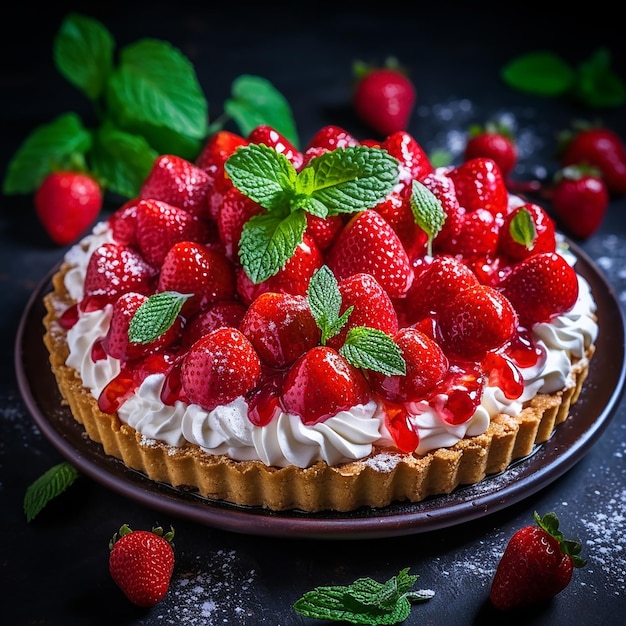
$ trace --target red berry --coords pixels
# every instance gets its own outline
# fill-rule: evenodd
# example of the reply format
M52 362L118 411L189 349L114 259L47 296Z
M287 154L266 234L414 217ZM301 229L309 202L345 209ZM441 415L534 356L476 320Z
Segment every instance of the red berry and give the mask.
M263 144L271 148L284 155L293 165L298 170L302 167L303 161L303 155L288 139L275 129L268 125L263 124L258 126L251 131L247 138L248 142L254 144Z
M164 598L168 590L174 567L175 557L171 541L174 534L173 529L164 536L161 528L155 528L151 531L133 531L125 524L113 537L110 543L109 570L113 579L130 601L141 607L152 607Z
M34 197L35 210L38 217L49 236L56 244L63 245L73 243L94 222L102 207L102 192L97 182L89 176L81 173L67 171L53 172L45 178L37 190Z
M517 146L509 130L500 125L488 124L483 128L477 127L470 130L470 135L464 150L464 161L480 157L492 159L498 166L504 178L508 178L517 163L518 157L518 151Z
M356 113L367 125L383 136L387 136L398 131L406 130L411 115L417 98L415 87L406 74L396 68L367 68L358 78L353 97L353 102Z
M554 222L543 208L533 203L526 203L514 209L504 217L504 221L500 230L498 244L498 251L513 261L519 261L533 254L548 252L554 252L556 248L556 239Z

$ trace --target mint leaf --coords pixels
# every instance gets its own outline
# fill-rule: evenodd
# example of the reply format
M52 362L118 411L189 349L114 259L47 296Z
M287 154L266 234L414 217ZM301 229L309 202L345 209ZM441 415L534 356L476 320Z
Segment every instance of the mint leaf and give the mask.
M389 335L378 329L360 326L352 328L348 331L344 345L339 349L339 353L354 366L380 372L388 376L406 374L406 364L398 346Z
M3 185L4 194L17 194L34 192L48 174L55 170L64 168L75 169L77 164L82 164L84 155L90 148L92 139L89 131L85 129L79 117L73 113L66 113L47 124L37 127L26 138L10 162Z
M269 125L279 132L298 149L299 140L290 106L282 94L267 80L258 76L242 75L232 83L232 97L225 101L224 110L238 125L242 135L246 136L256 127L263 124Z
M27 488L24 499L23 507L28 522L32 521L48 503L50 501L62 493L75 482L79 474L75 467L65 461L52 467L36 480Z
M585 105L592 108L604 108L620 106L626 102L626 86L620 78L611 68L611 55L607 48L600 48L578 67L576 78L576 97Z
M532 249L536 236L536 230L534 222L529 211L524 208L517 212L511 221L509 229L512 240L524 246L528 249Z
M289 160L282 154L270 147L260 144L251 144L239 148L229 157L225 164L225 169L237 189L268 210L274 210L287 209L294 193L297 174L295 169Z
M305 617L379 626L397 624L407 619L411 610L411 603L429 600L434 594L428 591L422 592L410 592L417 579L418 575L409 575L407 568L385 583L380 583L370 578L361 578L347 586L330 586L318 587L306 593L293 604L294 610Z
M292 257L298 245L302 242L307 223L306 218L303 212L296 212L285 217L268 213L253 216L244 226L241 238L239 243L240 247L239 254L241 263L250 279L257 284L274 275L285 266L286 262Z
M185 301L189 299L191 295L170 291L157 293L151 296L138 308L131 320L128 330L129 341L133 343L146 344L153 342L170 328L178 316Z
M136 197L144 181L148 175L158 154L147 142L143 136L131 134L118 129L112 125L106 123L95 134L93 148L91 154L91 166L98 179L111 191L125 197Z
M555 96L563 94L572 88L575 78L575 72L566 62L557 55L548 51L536 51L518 57L514 59L501 70L501 78L510 86L516 89L537 95L548 96Z
M309 196L313 203L318 203L326 207L328 215L347 213L353 213L373 207L386 197L397 183L399 174L399 162L385 150L363 146L355 146L328 152L311 160L308 166L298 174L297 195L305 197ZM320 215L320 210L310 212ZM306 208L306 201L301 205Z
M438 198L426 187L415 179L412 184L412 191L410 199L410 205L416 223L428 235L428 254L432 256L432 244L433 240L441 230L445 222L446 215L442 205Z
M307 291L307 298L311 312L321 332L321 342L323 346L328 339L337 334L347 321L353 307L349 307L340 317L340 311L342 300L341 295L336 278L328 266L324 265L312 275Z
M53 51L56 66L59 71L66 79L80 90L92 101L98 99L103 93L109 76L113 68L113 60L114 41L110 33L100 22L78 14L72 13L63 21L55 39Z
M128 130L145 123L158 127L164 127L189 138L204 139L207 131L208 106L191 63L180 51L168 43L159 40L143 39L122 49L119 65L110 78L107 93L107 103L118 124Z

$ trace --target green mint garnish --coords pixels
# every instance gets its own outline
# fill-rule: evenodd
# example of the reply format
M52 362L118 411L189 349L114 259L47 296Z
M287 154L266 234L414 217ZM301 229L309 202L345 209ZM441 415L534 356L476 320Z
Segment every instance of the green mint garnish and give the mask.
M517 90L545 97L556 97L569 93L584 105L591 108L614 107L622 105L626 100L626 85L611 68L610 52L605 48L600 48L576 69L555 53L545 50L535 51L516 57L501 70L501 77L505 83Z
M525 209L520 209L513 218L510 223L510 233L513 240L518 243L524 246L528 249L532 249L537 234L535 224L529 211Z
M398 346L389 335L378 329L366 327L355 327L348 331L344 345L340 348L339 353L350 363L355 366L381 372L388 376L406 374L406 365Z
M51 171L63 169L88 173L98 181L102 188L125 197L136 197L158 154L176 154L193 162L210 135L220 130L231 117L245 137L258 124L269 124L297 145L297 138L292 114L284 97L267 81L259 77L244 75L233 81L231 97L226 101L224 114L209 124L208 105L191 62L182 52L167 42L154 39L143 39L117 49L112 35L100 21L72 12L63 21L55 38L52 51L56 70L88 99L98 121L93 128L86 128L77 114L67 113L50 123L37 127L28 135L11 160L3 184L4 194L33 193Z
M428 236L427 249L428 254L432 256L432 243L434 239L441 230L447 217L440 201L430 190L417 180L414 180L412 184L412 191L410 199L410 204L415 221Z
M390 193L398 179L398 161L384 150L363 146L351 147L328 152L311 160L307 167L298 172L284 155L265 145L252 144L237 149L225 163L225 169L236 188L266 209L266 213L254 216L245 224L239 244L240 261L250 279L256 283L262 282L282 269L302 241L306 225L306 213L322 217L344 213L353 213L373 207Z
M357 367L378 371L386 375L405 375L406 365L398 346L390 336L378 329L362 326L349 329L344 343L338 351L348 362ZM321 331L321 342L323 346L328 339L336 335L347 322L354 307L350 306L340 315L342 300L337 280L328 266L323 266L312 276L307 292L307 298L311 312Z
M419 576L409 574L409 567L384 583L380 583L370 578L361 578L347 586L330 586L318 587L306 593L293 604L294 610L305 617L376 626L397 624L406 620L410 613L412 604L426 601L432 598L434 594L431 590L411 591Z
M128 331L129 341L133 343L147 344L155 340L169 329L176 319L185 301L189 299L191 295L170 291L153 294L137 309L130 322Z
M66 462L63 462L54 466L48 470L28 487L25 494L23 505L24 511L28 522L33 520L47 504L51 500L58 496L74 483L79 476L79 473L74 466Z
M311 278L307 292L307 298L311 312L321 331L321 344L325 344L327 340L337 334L346 323L354 307L349 307L340 317L340 310L342 301L336 278L330 269L326 266L322 266Z

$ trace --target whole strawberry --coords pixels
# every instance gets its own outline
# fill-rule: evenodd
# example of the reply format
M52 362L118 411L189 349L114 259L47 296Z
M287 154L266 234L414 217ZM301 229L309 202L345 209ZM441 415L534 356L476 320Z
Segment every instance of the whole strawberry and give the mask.
M142 607L152 607L164 598L168 590L174 567L175 558L172 541L174 536L174 528L164 535L162 527L155 527L150 531L139 530L134 531L125 524L113 536L110 542L109 569L112 578L131 602Z
M489 122L484 126L476 125L471 127L464 152L464 161L480 157L489 158L497 163L504 178L508 178L517 163L518 157L518 149L510 129L502 124Z
M541 518L535 511L534 518L537 524L523 527L512 536L498 565L490 591L490 601L495 608L505 611L548 601L564 589L572 580L573 568L585 566L586 561L578 556L581 550L581 543L565 540L560 530L558 517L553 513L548 513Z
M357 81L353 97L353 105L358 116L371 128L383 136L387 136L398 131L406 130L417 98L415 87L407 75L398 65L394 59L389 59L384 67L372 68L361 63L356 63L354 69Z
M85 174L68 171L59 171L48 175L43 181L35 193L34 200L36 214L50 237L56 244L63 245L73 243L95 220L101 210L103 201L101 188L93 178Z
M585 239L595 233L600 226L606 213L609 201L609 193L603 179L598 175L597 171L583 166L569 166L558 172L555 178L555 184L552 190L552 200L554 211L563 229L576 238Z

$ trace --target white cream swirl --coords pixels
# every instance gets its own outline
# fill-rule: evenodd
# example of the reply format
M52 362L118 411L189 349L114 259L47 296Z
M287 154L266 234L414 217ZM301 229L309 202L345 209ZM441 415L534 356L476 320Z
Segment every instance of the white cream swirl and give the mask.
M321 461L334 465L367 457L375 448L394 446L386 424L383 408L373 401L353 407L321 423L307 427L297 416L278 411L268 425L261 427L253 425L247 417L248 407L243 397L210 411L178 401L173 405L165 405L159 398L165 375L149 375L118 411L120 419L134 428L146 438L160 440L173 447L180 447L187 442L197 445L209 454L225 454L236 460L259 460L269 466L285 467L291 465L304 468ZM466 437L482 434L488 427L491 418L500 413L515 415L521 411L522 404L539 393L550 393L572 384L572 359L585 360L585 351L596 339L599 330L594 316L596 308L587 280L579 276L579 299L571 311L533 329L542 356L534 367L522 369L525 385L523 396L514 400L507 399L500 388L485 386L481 405L469 420L459 425L450 425L435 406L422 402L407 404L408 417L419 435L418 455L442 447L449 447ZM112 309L108 305L104 310L80 314L80 319L68 333L69 357L67 363L79 372L85 386L97 397L103 388L120 370L119 362L110 358L93 361L91 354L94 343L105 336ZM75 299L81 299L83 279L90 251L111 238L108 228L100 228L68 253L66 260L75 267L66 274L66 285Z

